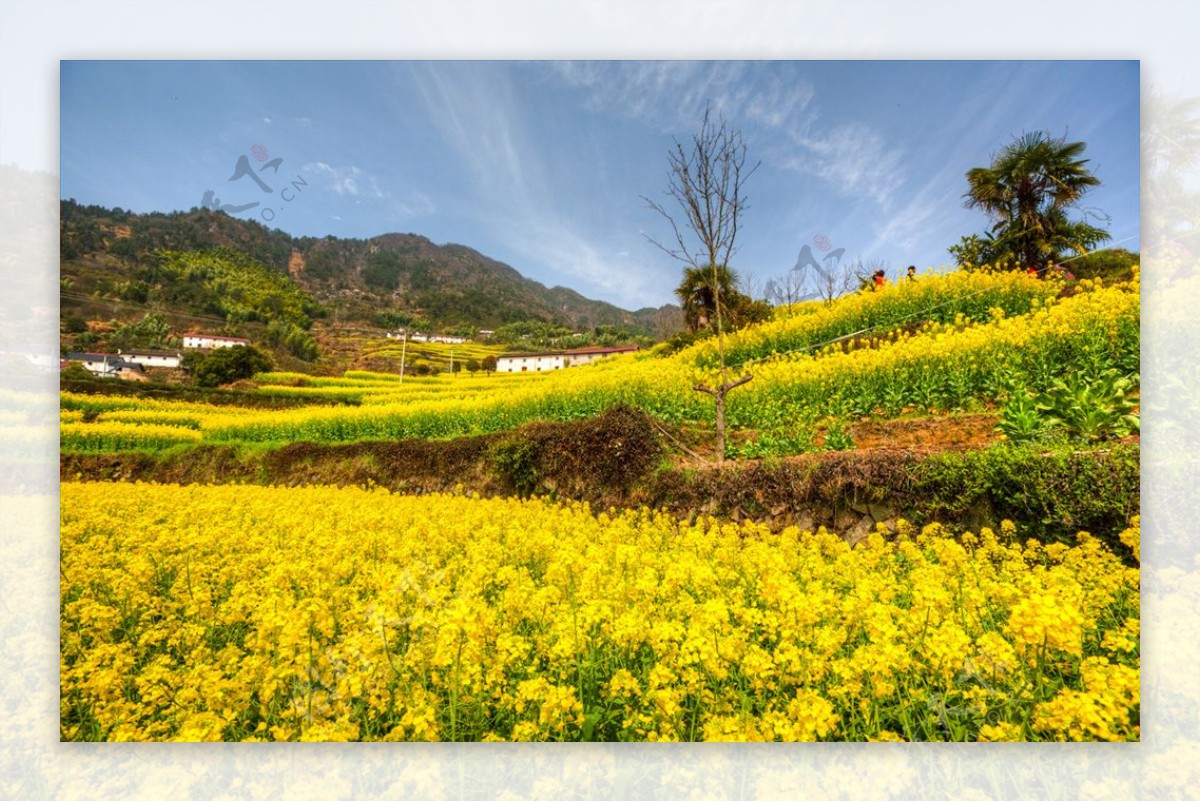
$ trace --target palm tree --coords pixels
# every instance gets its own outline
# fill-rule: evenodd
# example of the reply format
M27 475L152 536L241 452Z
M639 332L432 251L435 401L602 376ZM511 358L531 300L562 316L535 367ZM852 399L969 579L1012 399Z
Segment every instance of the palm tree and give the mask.
M738 278L736 272L724 265L719 265L714 268L704 267L688 267L684 269L682 282L675 292L681 303L687 325L692 332L715 327L717 304L719 298L723 314L727 314L738 294L737 289ZM717 282L715 293L713 278L715 273Z
M999 257L1015 260L1019 267L1042 269L1053 263L1067 250L1082 253L1109 238L1108 232L1091 225L1086 220L1074 221L1066 214L1100 181L1087 170L1088 159L1080 158L1086 147L1084 142L1067 143L1064 138L1055 139L1043 132L1032 132L1017 138L994 158L991 166L971 169L966 174L970 189L965 196L967 208L981 208L995 221L991 228Z

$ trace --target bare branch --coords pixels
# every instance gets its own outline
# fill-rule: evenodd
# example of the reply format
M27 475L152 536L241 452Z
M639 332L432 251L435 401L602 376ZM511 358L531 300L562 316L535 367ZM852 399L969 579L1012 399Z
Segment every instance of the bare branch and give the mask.
M668 247L646 234L649 241L674 258L698 268L727 264L735 252L742 214L750 206L743 190L744 183L762 164L757 162L748 171L745 166L747 150L739 131L729 127L724 119L714 122L710 108L705 111L699 133L693 135L690 152L677 140L673 140L673 149L668 153L669 183L664 194L673 200L682 212L680 221L660 203L643 196L648 206L669 221L677 247ZM684 235L685 228L694 235L698 247L690 248Z
M719 389L724 393L725 393L752 380L753 376L752 374L747 373L739 379L724 383Z
M674 248L646 235L647 240L674 259L686 263L694 271L711 271L711 289L703 294L682 288L678 291L689 319L696 321L707 318L709 309L701 316L694 305L700 296L711 303L717 336L721 380L729 376L725 353L722 291L718 270L732 271L729 262L735 252L742 216L749 204L743 190L745 181L757 170L761 162L746 170L747 149L739 131L728 126L723 116L714 121L710 105L705 109L699 132L692 136L689 149L676 139L668 155L668 187L664 194L673 200L679 211L674 214L661 203L642 196L649 208L668 220L675 243ZM699 384L693 389L713 396L716 402L716 426L719 443L719 459L724 460L725 444L724 402L726 393L753 378L747 374L738 379L725 382L714 388ZM689 281L685 270L685 285Z

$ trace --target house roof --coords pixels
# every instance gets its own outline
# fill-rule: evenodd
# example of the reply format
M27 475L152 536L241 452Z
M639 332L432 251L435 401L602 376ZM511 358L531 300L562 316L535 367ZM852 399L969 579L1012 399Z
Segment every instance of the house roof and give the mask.
M119 355L111 354L80 352L68 352L65 358L69 361L102 362L106 361L109 367L115 369L120 369L126 367L134 368L139 367L134 363L130 362Z
M124 356L154 356L177 357L182 357L181 353L177 351L167 350L141 349L132 349L127 351L118 351L118 353Z
M67 352L66 359L73 361L103 361L107 359L111 361L124 361L119 355L113 354L86 352Z
M638 350L638 346L634 345L626 346L604 347L596 347L553 351L531 352L516 352L499 355L497 359L514 358L578 356L585 355L619 353L629 352Z
M514 352L497 355L497 359L529 358L542 357L561 357L564 353L558 350L554 352Z
M638 345L625 345L627 346L603 347L597 347L574 349L563 352L568 355L577 355L600 354L629 352L638 350Z

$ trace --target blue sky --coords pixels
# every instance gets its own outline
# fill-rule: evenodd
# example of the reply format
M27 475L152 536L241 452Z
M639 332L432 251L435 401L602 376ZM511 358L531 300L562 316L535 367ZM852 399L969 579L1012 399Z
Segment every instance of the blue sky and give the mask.
M983 213L964 209L965 171L984 164L1015 136L1032 129L1086 142L1090 166L1103 183L1084 203L1111 216L1107 227L1120 247L1139 249L1139 67L1136 61L815 61L433 62L259 61L237 62L62 61L61 69L61 196L141 212L192 209L210 189L223 205L259 204L232 214L300 235L366 238L395 231L467 245L549 286L562 285L630 309L672 302L681 267L646 239L667 240L671 231L642 198L663 199L673 138L688 142L708 102L741 132L757 171L745 185L749 201L732 266L762 282L789 272L804 245L821 255L816 237L845 250L844 259L881 260L893 276L911 263L923 269L948 265L947 246L988 226ZM229 181L241 157L272 193L261 190L248 175Z

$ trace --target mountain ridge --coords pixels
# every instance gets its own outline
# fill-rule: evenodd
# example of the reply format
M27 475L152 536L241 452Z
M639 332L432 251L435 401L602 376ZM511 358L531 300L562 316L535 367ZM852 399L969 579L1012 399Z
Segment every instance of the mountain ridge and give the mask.
M159 251L204 251L225 247L233 248L274 271L289 276L336 319L389 327L405 325L472 333L516 322L537 321L577 330L616 326L662 340L681 328L682 317L676 305L628 310L588 297L565 285L549 287L463 243L439 244L418 233L387 232L367 239L298 236L199 207L188 211L140 213L80 204L68 198L60 202L60 251L62 276L76 284L78 291L97 292L106 299L115 285L134 298L154 294L147 277ZM64 301L63 318L75 304Z

